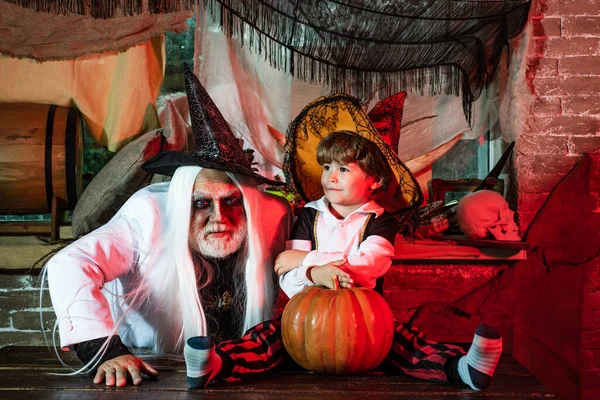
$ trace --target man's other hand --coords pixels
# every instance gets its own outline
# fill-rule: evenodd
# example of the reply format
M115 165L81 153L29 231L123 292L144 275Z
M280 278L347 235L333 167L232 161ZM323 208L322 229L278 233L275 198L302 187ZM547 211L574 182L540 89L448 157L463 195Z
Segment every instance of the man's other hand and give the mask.
M140 385L142 382L142 373L155 377L160 373L150 365L134 355L126 354L104 362L98 368L93 381L96 385L105 381L107 386L114 386L121 387L126 386L128 374L131 378L133 385Z

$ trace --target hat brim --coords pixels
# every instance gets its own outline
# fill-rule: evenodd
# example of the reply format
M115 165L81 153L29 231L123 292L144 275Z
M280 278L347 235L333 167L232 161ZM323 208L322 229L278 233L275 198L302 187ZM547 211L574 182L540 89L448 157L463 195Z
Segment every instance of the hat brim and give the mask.
M236 164L225 164L206 159L198 158L198 157L184 152L170 151L164 151L157 154L144 163L141 167L146 171L155 174L160 174L172 177L178 167L185 166L199 166L205 168L213 169L249 177L256 179L258 184L266 184L276 186L284 186L285 182L268 179L256 173L250 169L242 165Z
M358 101L354 98L344 94L336 94L320 98L307 105L290 125L287 134L285 170L291 176L296 189L302 198L306 201L313 201L322 197L324 193L320 182L322 167L316 161L316 149L319 142L330 133L341 130L351 131L375 143L383 154L392 172L387 191L378 194L372 198L388 212L396 213L404 209L415 207L421 204L423 197L420 187L410 171L398 157L381 138Z

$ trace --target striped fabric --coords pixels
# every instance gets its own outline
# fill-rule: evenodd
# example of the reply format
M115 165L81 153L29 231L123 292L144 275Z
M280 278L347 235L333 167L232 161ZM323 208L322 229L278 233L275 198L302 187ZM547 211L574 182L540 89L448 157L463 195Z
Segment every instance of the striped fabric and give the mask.
M466 360L468 364L477 370L487 375L492 376L496 367L502 351L502 341L497 338L490 339L482 337L476 334Z
M288 356L283 344L281 337L281 318L263 322L248 330L242 338L222 342L217 345L216 351L221 357L223 361L223 367L217 378L222 380L233 381L238 380L270 370L282 364Z
M233 381L249 377L272 369L280 365L289 357L283 345L281 338L281 319L264 322L249 330L242 338L223 342L217 346L216 352L223 358L223 367L217 378L222 380ZM393 345L387 359L394 367L407 375L430 381L441 382L449 382L445 369L446 362L452 357L465 355L464 350L457 346L439 343L425 339L424 335L416 328L400 322L396 327Z
M458 346L440 343L426 339L423 333L413 326L403 323L399 323L396 327L396 331L391 351L388 355L387 360L396 368L403 372L404 374L425 380L439 382L448 382L451 380L447 376L445 367L448 360L453 357L465 355L465 351Z

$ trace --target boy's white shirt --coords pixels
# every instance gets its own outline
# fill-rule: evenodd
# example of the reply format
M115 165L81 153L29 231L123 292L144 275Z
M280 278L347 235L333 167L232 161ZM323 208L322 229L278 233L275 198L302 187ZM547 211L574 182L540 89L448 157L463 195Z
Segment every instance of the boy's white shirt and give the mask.
M381 236L375 235L368 236L364 241L360 242L360 234L366 221L370 214L375 214L374 217L378 217L384 212L383 208L373 201L369 201L341 220L335 217L329 209L329 202L324 196L319 200L307 203L304 207L313 208L319 211L316 236L318 244L318 250L313 250L311 240L287 240L286 249L309 251L301 266L284 274L280 278L280 286L287 296L291 297L306 287L315 284L306 277L307 268L312 265L317 266L346 258L348 263L342 269L350 274L354 280L355 285L370 288L375 287L376 279L384 275L391 266L394 249L393 244Z

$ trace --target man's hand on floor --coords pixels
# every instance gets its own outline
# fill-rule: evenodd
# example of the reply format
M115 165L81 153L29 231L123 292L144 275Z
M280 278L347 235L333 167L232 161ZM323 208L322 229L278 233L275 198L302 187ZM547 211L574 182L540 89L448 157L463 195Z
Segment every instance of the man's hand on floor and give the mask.
M142 382L142 373L155 377L160 373L150 365L134 355L126 354L104 362L98 368L93 381L96 385L105 381L107 386L114 386L121 387L126 386L128 374L131 378L133 385L140 385Z

